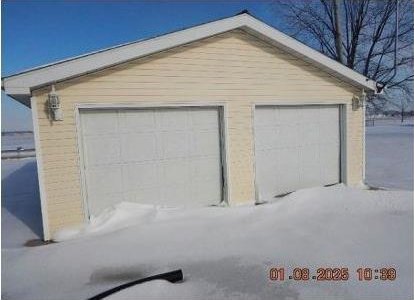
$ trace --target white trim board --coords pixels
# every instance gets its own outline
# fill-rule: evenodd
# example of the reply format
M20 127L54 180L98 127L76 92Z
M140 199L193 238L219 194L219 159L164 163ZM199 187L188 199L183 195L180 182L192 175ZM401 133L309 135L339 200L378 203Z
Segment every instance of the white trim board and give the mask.
M329 73L357 87L365 88L371 91L376 91L376 82L343 65L283 33L246 13L204 24L150 39L122 45L57 62L2 78L2 87L8 95L23 103L29 97L33 89L72 78L155 53L169 49L239 28L287 52L319 67Z
M34 137L36 153L36 157L38 178L39 192L41 208L42 219L43 235L43 240L47 241L51 239L49 228L49 223L47 206L47 202L43 172L43 165L41 149L40 143L39 128L37 110L37 102L35 97L31 97L30 102L31 100L32 115L33 123Z

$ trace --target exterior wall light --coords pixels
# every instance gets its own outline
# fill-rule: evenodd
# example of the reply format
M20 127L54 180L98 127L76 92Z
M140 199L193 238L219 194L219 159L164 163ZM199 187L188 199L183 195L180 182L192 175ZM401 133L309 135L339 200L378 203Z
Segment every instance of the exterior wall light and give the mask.
M356 111L357 110L363 107L363 99L359 98L361 97L354 96L352 99L352 110Z
M61 106L59 97L55 90L55 86L53 84L52 86L52 90L48 95L48 107L50 111L51 116L54 121L62 121L63 119L63 114Z

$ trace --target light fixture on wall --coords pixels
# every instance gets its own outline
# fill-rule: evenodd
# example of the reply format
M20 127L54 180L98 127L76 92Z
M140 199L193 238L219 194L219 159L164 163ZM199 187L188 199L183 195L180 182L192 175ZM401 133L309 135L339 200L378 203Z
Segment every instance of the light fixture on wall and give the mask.
M62 121L63 119L63 114L61 106L59 97L55 90L55 86L53 85L52 84L52 89L50 93L48 95L48 106L53 120L56 121Z
M362 106L363 108L363 99L359 97L355 96L352 99L352 109L355 111L361 108Z

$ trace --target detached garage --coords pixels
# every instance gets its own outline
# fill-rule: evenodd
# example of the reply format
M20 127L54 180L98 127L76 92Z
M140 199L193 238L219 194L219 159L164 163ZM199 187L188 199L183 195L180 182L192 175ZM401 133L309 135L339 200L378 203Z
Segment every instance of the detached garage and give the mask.
M2 79L2 87L7 94L32 109L45 241L51 239L57 230L85 222L105 209L123 201L170 206L198 206L252 204L258 201L268 200L302 188L340 183L358 185L364 178L364 96L376 91L376 83L317 52L247 14L238 15L150 39L102 50L22 72Z

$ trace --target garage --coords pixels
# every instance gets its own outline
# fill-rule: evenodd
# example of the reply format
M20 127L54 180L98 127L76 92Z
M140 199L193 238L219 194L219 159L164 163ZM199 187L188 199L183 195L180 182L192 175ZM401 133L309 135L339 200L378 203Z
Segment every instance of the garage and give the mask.
M91 215L98 215L105 209L122 202L180 207L218 205L252 205L262 198L270 198L303 188L341 183L356 187L364 182L364 101L377 91L377 83L295 40L248 14L243 13L152 38L108 48L10 75L2 79L3 89L8 96L31 108L35 142L44 239L49 240L62 229L89 223Z
M195 206L218 205L223 199L223 190L220 131L220 109L216 107L191 107L181 108L170 108L110 109L80 109L82 156L85 198L89 215L97 215L104 209L122 201L170 206Z
M259 196L266 199L285 194L303 188L328 185L340 182L340 146L341 142L340 117L340 107L336 105L305 105L303 106L256 106L255 113L255 142L256 164L256 182Z

